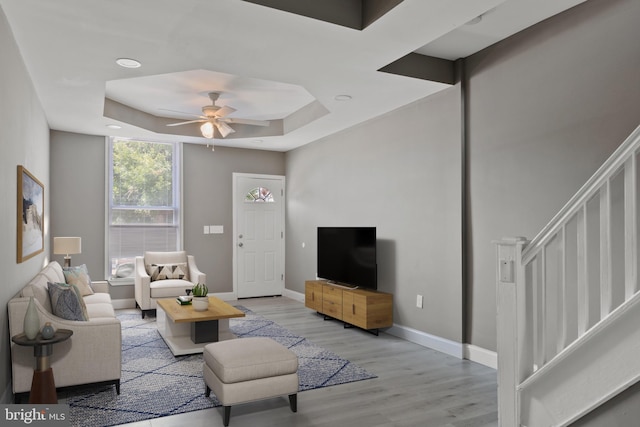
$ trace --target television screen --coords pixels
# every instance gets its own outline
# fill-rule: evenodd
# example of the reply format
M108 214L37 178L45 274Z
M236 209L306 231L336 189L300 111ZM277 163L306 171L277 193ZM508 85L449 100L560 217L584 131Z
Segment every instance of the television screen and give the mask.
M318 227L317 244L317 274L319 278L345 285L373 289L377 289L376 233L376 227Z

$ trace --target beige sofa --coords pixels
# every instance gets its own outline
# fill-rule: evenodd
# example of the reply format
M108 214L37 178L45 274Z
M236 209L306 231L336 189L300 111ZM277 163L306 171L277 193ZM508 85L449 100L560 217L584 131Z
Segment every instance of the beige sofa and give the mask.
M95 293L83 297L87 310L89 321L74 321L62 319L53 314L47 286L48 282L65 283L65 277L59 262L53 261L37 274L8 304L10 337L23 332L23 323L30 297L33 295L41 326L50 321L55 329L69 329L74 332L70 339L53 345L53 353L50 359L57 388L92 383L113 383L116 387L116 393L120 393L121 363L121 324L114 311L108 291L108 283L94 281L91 286ZM19 396L30 391L35 361L33 347L19 346L11 341L12 386L16 401L20 401Z

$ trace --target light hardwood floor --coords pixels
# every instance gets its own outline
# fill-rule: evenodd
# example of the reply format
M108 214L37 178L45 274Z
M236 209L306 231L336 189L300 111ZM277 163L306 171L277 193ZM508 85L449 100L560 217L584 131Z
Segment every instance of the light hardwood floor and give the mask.
M345 329L339 321L324 321L322 317L299 302L283 297L244 299L231 304L240 304L272 320L315 343L332 351L375 374L379 378L302 392L298 396L298 413L291 413L286 397L234 406L231 410L230 427L260 427L264 426L295 427L311 426L324 427L390 427L480 427L497 426L497 394L496 371L482 365L450 356L383 333L378 336L353 328ZM220 407L208 410L155 419L126 425L128 427L214 427L223 426Z

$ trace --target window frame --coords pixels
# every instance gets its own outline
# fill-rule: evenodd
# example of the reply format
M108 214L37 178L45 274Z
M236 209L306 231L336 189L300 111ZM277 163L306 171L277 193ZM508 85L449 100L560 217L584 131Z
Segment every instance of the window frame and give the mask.
M133 276L125 278L116 278L112 276L110 245L110 237L112 212L113 186L113 144L119 141L132 141L150 143L164 144L172 146L172 202L173 206L114 206L120 209L140 209L169 210L173 211L173 224L169 226L165 225L161 227L171 227L177 229L176 236L176 250L182 250L184 233L183 226L183 174L182 170L183 144L179 142L156 141L139 138L134 138L107 136L105 140L105 155L106 161L105 180L106 184L105 199L106 208L105 213L105 276L112 285L124 284L133 284ZM145 225L151 227L155 225Z
M255 187L247 192L244 199L244 203L275 203L275 199L272 192L269 188L265 187ZM263 198L263 194L262 190L267 190L269 194L266 194ZM257 192L258 197L254 196L254 192Z

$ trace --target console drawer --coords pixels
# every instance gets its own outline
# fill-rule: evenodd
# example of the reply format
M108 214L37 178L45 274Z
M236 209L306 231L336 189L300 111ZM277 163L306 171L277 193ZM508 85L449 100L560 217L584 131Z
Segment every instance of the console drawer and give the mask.
M342 297L343 297L341 289L330 286L325 285L323 288L323 301L322 310L323 314L333 317L337 319L342 319Z

